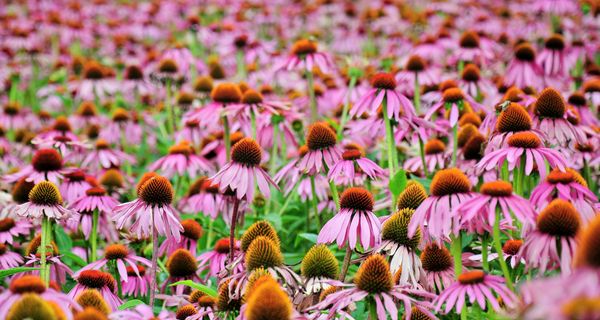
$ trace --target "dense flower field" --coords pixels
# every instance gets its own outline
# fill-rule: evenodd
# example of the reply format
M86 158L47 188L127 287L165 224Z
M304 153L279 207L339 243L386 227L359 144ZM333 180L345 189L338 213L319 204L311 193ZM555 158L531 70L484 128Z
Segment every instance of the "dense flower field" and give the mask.
M600 319L600 202L600 0L432 1L398 0L351 1L303 0L17 0L0 4L0 319L64 320L339 319Z

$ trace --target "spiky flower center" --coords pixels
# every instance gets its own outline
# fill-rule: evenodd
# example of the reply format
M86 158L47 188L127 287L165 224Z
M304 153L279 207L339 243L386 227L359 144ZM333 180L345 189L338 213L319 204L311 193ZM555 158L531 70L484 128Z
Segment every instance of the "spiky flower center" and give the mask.
M382 255L372 255L366 259L360 267L354 279L354 282L359 289L372 294L376 294L390 291L393 286L393 278L388 263Z
M239 310L241 304L239 300L230 298L229 291L229 287L231 280L225 280L220 284L218 289L217 308L220 311L235 311Z
M540 232L553 236L560 237L574 237L580 229L581 223L579 214L571 203L561 199L555 199L544 209L540 213L537 218L537 227Z
M203 230L200 224L196 221L192 219L187 219L182 221L181 222L184 230L182 234L185 237L189 239L196 240L197 240L202 236Z
M391 215L385 222L382 229L382 240L389 240L401 245L409 248L412 250L416 250L421 240L421 233L419 229L412 238L408 237L408 226L415 209L403 209Z
M97 113L96 108L93 102L87 101L83 101L80 105L78 109L78 114L84 117L91 117L96 115Z
M76 302L83 308L92 308L99 311L103 314L108 315L111 311L111 310L99 291L94 289L87 289L82 292L76 297Z
M593 297L580 296L569 300L562 305L561 310L561 315L566 319L593 319L597 318L600 313L600 297L597 296Z
M32 159L31 163L34 169L39 172L46 172L57 171L62 168L62 156L54 149L39 149L34 155Z
M263 236L259 236L251 242L250 246L249 246L245 256L247 270L252 271L258 268L262 267L266 269L283 265L283 258L279 246L270 239Z
M103 78L104 76L103 67L98 62L94 61L90 61L84 65L84 77L85 79L94 80L99 80Z
M469 48L473 49L474 48L478 48L480 43L479 35L476 33L472 31L467 31L462 34L460 39L459 42L460 47L465 48Z
M341 208L359 211L372 211L374 206L374 199L371 193L367 190L363 188L357 187L352 187L345 190L342 194L340 198L340 206Z
M34 204L39 205L53 206L62 204L62 199L61 195L57 186L52 183L48 181L42 181L34 186L31 190L29 194L29 201Z
M323 122L317 122L312 125L309 129L306 137L307 145L310 150L317 150L326 149L335 146L337 140L336 135L329 125Z
M125 79L130 80L140 80L144 78L144 74L142 70L139 66L135 65L131 65L126 68L125 73Z
M293 45L291 50L292 54L299 56L307 55L309 54L313 54L317 52L317 43L313 41L306 39L302 39L297 41L293 44Z
M514 134L507 139L507 144L511 147L528 149L532 149L539 148L542 144L540 138L534 133L530 131L524 131L522 132L518 132Z
M178 72L178 65L176 61L175 60L166 58L161 60L158 67L159 72L169 74L173 74Z
M440 140L435 138L428 140L425 146L425 154L428 155L443 153L444 152L446 147L444 143Z
M468 64L463 70L462 75L462 79L467 82L475 82L479 81L481 77L480 73L480 69L474 64Z
M170 256L167 262L166 266L170 276L176 278L187 278L192 276L196 273L197 269L197 265L195 257L186 249L178 249Z
M429 243L422 252L420 257L422 264L424 270L430 272L439 272L449 270L453 266L453 262L452 257L449 252L447 248L436 243Z
M535 59L536 53L534 48L528 43L523 43L518 45L515 49L515 56L518 60L527 62L531 62L535 61Z
M596 269L600 268L600 215L596 215L589 223L580 236L578 245L575 256L575 264L578 266L588 266Z
M109 169L104 173L100 179L100 183L104 186L110 189L111 188L119 188L123 186L124 184L124 180L122 174L116 169Z
M461 284L466 285L473 285L478 284L483 282L485 278L486 273L480 270L474 270L472 271L468 271L463 273L458 276L458 280Z
M200 308L214 308L214 307L216 304L216 299L212 297L205 295L200 297L196 300L196 302Z
M379 73L375 75L374 75L372 79L371 80L372 87L375 88L385 90L392 90L396 88L397 84L394 76L390 73Z
M561 51L565 48L565 44L564 39L561 35L557 34L555 34L551 36L545 41L545 48L549 49L550 50Z
M195 315L197 312L196 308L193 305L189 304L183 306L178 309L177 309L175 318L178 320L184 320L191 316Z
M198 92L208 93L212 91L213 87L213 81L211 77L209 76L202 76L197 78L196 82L194 84L194 90Z
M513 189L511 184L505 181L499 180L485 183L481 186L480 191L483 194L495 197L507 197L512 195Z
M519 239L508 239L504 244L502 248L502 250L505 254L510 255L517 255L523 243L523 241Z
M460 169L454 168L440 170L436 173L431 183L430 190L432 195L440 197L442 196L460 193L464 193L469 192L471 188L471 184L468 178Z
M221 254L225 254L229 253L230 250L229 245L230 247L230 242L229 238L222 238L216 242L214 247L214 251Z
M513 132L526 131L531 130L532 124L531 118L525 109L521 106L515 103L511 103L505 110L501 112L497 120L496 124L496 128L500 133Z
M250 138L243 138L232 147L231 153L231 157L234 162L248 166L254 167L260 165L262 158L262 151L260 146L254 139Z
M112 260L123 259L127 257L129 253L129 249L124 245L120 244L114 244L107 246L105 250L105 258L109 260Z
M412 180L407 183L406 187L399 196L397 202L397 210L406 209L404 208L412 209L416 209L428 196L426 191L424 187L418 182Z
M540 94L536 102L534 111L537 116L544 118L562 119L566 111L566 105L564 100L562 96L559 92L552 88L545 88Z
M110 144L104 139L98 139L96 142L96 149L99 150L106 150L110 149Z
M129 114L125 109L119 108L115 110L114 114L113 112L112 120L115 122L120 122L120 123L128 121L130 119L130 115Z
M413 72L419 72L424 70L426 66L426 62L425 61L421 56L417 55L411 55L406 63L406 70Z
M29 201L29 194L35 184L31 182L25 180L27 179L23 178L16 182L11 192L13 200L14 201L18 204L22 204L28 201Z
M239 103L242 98L242 93L238 84L232 83L220 83L212 90L211 95L212 100L216 102L225 104L228 103Z
M10 218L3 218L5 219L0 219L0 232L5 232L10 230L16 225L14 219Z
M107 288L114 292L115 286L115 281L111 274L104 272L96 270L83 270L79 275L77 279L76 279L78 283L88 288L98 289Z
M11 292L15 294L34 293L41 294L46 291L46 287L44 283L39 276L29 275L25 275L14 279L10 284L9 288Z
M245 315L247 320L279 319L292 319L292 305L289 297L282 289L276 281L269 281L261 284L253 291L248 300Z
M464 95L461 89L454 87L453 88L449 88L443 91L443 93L442 97L444 102L447 103L455 103L464 100Z
M262 94L254 90L250 89L246 91L245 91L242 98L242 103L247 104L258 104L262 103L264 99L263 98Z
M137 274L134 268L130 266L127 266L126 269L128 276L136 276L139 274L140 277L144 277L146 271L145 267L141 265L138 265L136 266L138 270Z
M279 246L280 240L274 227L268 222L264 220L262 220L254 223L245 231L240 240L241 246L242 251L246 252L251 244L257 237L262 236L266 237L273 241L277 245Z
M583 92L588 93L600 92L600 79L594 78L585 82L583 86Z
M31 319L35 320L50 319L48 320L56 319L56 316L51 304L42 298L38 294L30 293L25 294L17 300L10 306L6 315L6 320L14 320Z
M457 144L459 148L461 148L474 136L478 134L479 134L478 128L475 125L468 123L459 128L457 139Z
M558 169L554 169L550 172L546 178L547 181L552 184L569 184L575 182L587 187L587 183L583 177L576 171L572 169L568 168L564 173Z
M351 149L349 150L345 150L342 154L342 158L345 160L356 160L362 158L362 154L360 150L355 149Z
M106 191L104 188L100 187L93 187L86 190L86 195L88 196L99 197L104 196L106 195Z
M192 154L193 153L193 149L192 148L188 143L182 142L169 148L168 152L170 155L179 154L186 156L188 156Z
M311 278L322 277L330 279L337 279L339 271L338 261L330 250L325 245L321 244L312 247L305 256L302 261L301 268L301 274L306 278Z
M173 188L170 182L167 178L160 176L156 176L151 178L146 182L142 185L139 191L139 198L146 203L152 205L159 206L163 206L168 205L172 202L174 194Z

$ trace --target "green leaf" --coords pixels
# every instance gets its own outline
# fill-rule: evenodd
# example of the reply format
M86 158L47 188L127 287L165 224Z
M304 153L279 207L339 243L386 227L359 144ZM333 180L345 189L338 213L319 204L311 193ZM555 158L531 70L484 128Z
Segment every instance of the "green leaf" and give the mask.
M389 186L390 190L395 197L397 197L405 188L407 184L407 180L406 173L403 169L400 169L389 182Z
M313 243L316 243L317 241L317 234L309 233L300 233L298 236L307 240Z
M81 257L76 255L72 252L68 251L61 251L61 254L67 258L71 259L74 263L82 267L87 265L86 261L82 258Z
M39 268L31 267L14 267L16 268L12 268L4 270L0 270L0 279L19 273L24 272L30 271L39 270Z
M54 225L54 239L58 247L60 252L68 252L72 249L73 245L73 241L72 240L65 232L62 226L58 225Z
M182 280L184 281L179 281L169 285L169 286L184 285L200 291L212 297L217 297L218 295L217 291L211 288L201 284L193 282L194 281L188 280Z
M129 309L141 304L144 304L144 302L140 300L136 299L134 299L126 302L119 306L118 309L121 310Z
M422 178L418 177L412 177L411 179L416 181L420 183L426 189L424 190L429 190L430 188L431 183L431 179Z

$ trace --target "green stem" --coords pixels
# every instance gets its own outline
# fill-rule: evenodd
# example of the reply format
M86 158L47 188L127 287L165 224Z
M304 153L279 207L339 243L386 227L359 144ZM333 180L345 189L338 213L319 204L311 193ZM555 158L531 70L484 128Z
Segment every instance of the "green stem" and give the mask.
M296 182L295 186L294 187L288 196L287 196L285 201L280 209L278 213L279 216L283 215L283 214L285 210L286 209L296 193L296 189L297 190L299 186L299 182ZM308 213L307 216L309 215Z
M332 195L334 201L336 206L336 210L339 211L340 209L339 197L337 188L334 182L332 181L329 182Z
M525 155L523 155L522 157L521 155L521 160L519 165L514 172L515 178L514 176L515 186L515 193L521 196L523 196L524 184L523 185L525 174Z
M157 278L156 280L157 275L158 261L158 231L154 225L154 217L152 214L151 218L152 224L152 247L153 245L152 254L152 262L150 276L150 286L149 288L150 292L149 297L150 309L154 309L156 290Z
M457 163L457 158L458 138L458 124L457 124L453 127L452 131L453 137L453 141L452 160L452 167L456 167Z
M172 104L171 103L171 80L167 78L166 85L166 90L165 107L167 110L167 118L168 116L167 124L167 129L169 134L171 134L175 132L175 123L174 108Z
M419 139L419 150L420 156L422 163L423 168L424 178L427 178L428 174L428 171L425 156L425 152L424 143L420 136Z
M212 243L212 240L214 236L214 219L212 219L209 215L209 228L208 232L206 245L206 249L209 249Z
M462 60L461 59L458 63L458 76L460 77L462 74L464 68L465 62Z
M369 312L369 320L374 320L378 319L376 304L372 297L371 299L370 297L368 304Z
M117 266L116 267L117 261L115 260L113 260L111 266L111 268L115 277L115 280L117 284L117 293L120 299L121 297L122 299L122 285L121 281L120 274L118 271Z
M454 260L454 264L455 274L458 277L462 272L462 248L461 233L457 236L451 235L451 252L453 256Z
M257 140L257 129L256 120L256 116L252 108L250 108L250 116L251 122L252 138L255 140Z
M496 212L495 223L493 229L493 242L495 250L498 255L498 260L501 266L502 271L505 278L506 284L508 288L512 291L514 291L514 289L512 281L508 267L504 258L500 236L500 216L501 216L500 212Z
M489 270L488 253L488 243L487 234L483 234L481 238L481 243L482 249L481 247L482 257L483 270L487 272Z
M224 138L226 157L226 161L229 162L231 157L230 151L231 147L230 132L228 119L226 115L222 116L224 134Z
M501 168L501 179L507 182L510 182L509 178L508 163L505 161L504 161Z
M384 99L382 104L383 108L383 115L386 133L387 147L388 160L389 176L390 178L394 176L395 166L393 153L396 152L395 147L395 141L393 135L391 124L391 120L387 116L387 103L385 99Z
M47 247L50 242L49 239L51 235L49 234L49 230L51 230L50 225L50 219L45 216L42 219L42 224L40 250L40 275L46 286L48 286L49 282L49 278L47 264Z
M313 209L315 217L316 218L318 219L319 223L319 230L321 226L321 218L319 214L318 205L317 201L318 201L316 190L315 179L311 174L310 179L312 193L311 202ZM310 216L310 212L307 212L307 215ZM308 217L306 221L309 221Z
M352 91L353 91L357 81L357 77L351 77L347 93L346 94L346 101L344 104L341 117L340 124L337 130L337 137L338 141L341 141L342 139L343 130L347 121L348 111L349 113L350 102L350 98Z
M591 170L586 159L584 159L583 162L583 176L587 183L590 190L595 190L595 182L592 175Z
M306 70L307 86L308 86L307 90L308 90L309 99L311 114L311 122L315 122L318 118L318 114L316 100L314 88L314 77L312 71L313 70Z
M414 90L413 99L413 105L414 103L415 110L417 117L420 113L420 105L421 107L420 98L420 86L418 78L418 73L416 73L415 76Z
M341 271L339 280L343 282L345 280L349 267L349 266L351 259L352 253L352 249L348 246L347 245L345 254Z
M91 250L89 262L93 262L97 260L97 233L98 227L99 213L97 209L96 208L93 212L92 217L92 229L90 237Z
M245 79L246 77L246 69L244 59L244 51L240 49L238 49L236 53L236 55L237 73L240 79Z

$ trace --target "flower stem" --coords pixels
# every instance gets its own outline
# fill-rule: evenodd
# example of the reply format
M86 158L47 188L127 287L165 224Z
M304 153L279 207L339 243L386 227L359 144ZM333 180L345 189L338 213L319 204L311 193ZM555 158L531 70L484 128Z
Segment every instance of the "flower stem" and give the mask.
M395 143L392 130L391 124L391 120L387 116L387 103L385 99L384 99L382 104L383 108L383 114L385 126L386 134L387 145L388 161L389 176L390 178L394 176L394 171L395 166L393 153L396 152L395 147Z
M421 106L420 99L420 86L418 78L418 73L416 73L415 76L414 86L413 103L415 108L415 112L417 116L420 114L420 104Z
M456 167L457 163L457 158L458 138L458 124L456 124L452 129L453 140L452 159L452 167Z
M313 74L311 70L306 70L307 85L308 87L307 89L308 91L310 108L311 112L311 122L315 122L318 118L318 114L315 95L314 88L314 78Z
M149 301L151 309L154 309L156 291L158 260L158 231L154 225L154 214L151 218L152 222L152 241L153 245L152 256L152 263L150 277L150 294Z
M111 268L115 278L117 285L117 291L119 298L122 298L122 285L121 281L120 274L117 268L117 261L115 260L113 260L111 264Z
M521 157L521 161L519 165L514 172L514 179L515 183L514 188L516 194L521 196L525 195L523 194L524 188L525 168L525 157L524 155Z
M234 201L234 206L230 224L229 251L229 263L232 263L234 259L235 236L235 227L237 222L237 218L239 206L239 202L240 200L236 198Z
M428 174L428 171L425 156L425 152L424 143L420 136L419 139L419 148L420 156L422 163L423 168L424 178L427 178Z
M338 141L341 141L342 139L343 130L347 121L347 118L349 110L350 102L350 98L352 91L353 91L356 84L357 78L355 77L351 77L347 93L346 94L346 101L343 107L342 114L339 127L338 126L337 133L337 137Z
M98 227L99 213L97 209L96 208L93 212L92 217L92 229L90 237L91 251L90 255L89 262L92 262L97 260L97 237L98 237L97 233Z
M47 263L47 247L50 242L49 238L52 236L48 233L51 231L51 222L48 217L44 216L42 219L42 224L40 250L40 275L46 286L50 285L49 284L49 274L48 276L49 271Z
M349 246L346 248L346 252L345 254L341 271L339 280L343 282L344 281L349 268L349 266L352 254L352 250Z
M312 193L311 202L313 209L315 217L316 218L318 219L319 223L319 228L322 226L320 214L319 216L318 204L317 202L318 200L316 192L315 178L311 174L310 178L311 188ZM308 217L307 218L307 222L311 220L309 220L310 214L310 212L307 212Z
M230 132L228 119L226 115L222 116L224 134L224 138L226 157L226 161L229 162L231 157L230 151L231 147Z
M285 210L286 209L296 193L296 189L297 190L299 186L299 182L296 182L296 183L293 188L289 195L286 198L286 199L278 213L279 216L283 215L283 214Z
M214 237L214 220L213 218L209 216L209 228L208 232L206 245L206 249L209 249L211 245L213 237Z
M250 116L251 122L252 138L255 140L257 140L257 132L256 115L251 107L250 110Z
M461 235L460 232L458 236L451 235L452 240L451 243L451 252L453 256L454 260L454 265L455 275L458 277L462 272L462 242Z
M374 320L378 319L377 310L376 304L372 297L368 301L369 316L369 320Z
M339 197L337 188L334 182L332 181L329 182L332 195L334 201L336 206L336 211L338 211L340 210Z
M240 49L238 49L236 53L236 55L237 73L240 79L245 79L246 77L246 69L244 59L244 51Z
M168 118L167 125L168 133L171 134L175 132L175 123L174 108L172 104L171 103L171 80L167 78L166 85L166 91L165 106L167 110L167 114Z
M501 241L500 240L500 213L496 211L496 217L495 223L493 229L493 242L495 250L498 255L498 260L501 266L501 268L505 278L507 287L512 291L514 291L514 289L512 281L508 267L504 258Z
M595 190L595 182L592 176L591 170L586 159L583 159L583 176L588 185L588 188L591 190Z
M481 238L481 243L482 249L481 247L482 257L483 270L487 272L489 270L488 253L488 243L487 234L483 234Z

